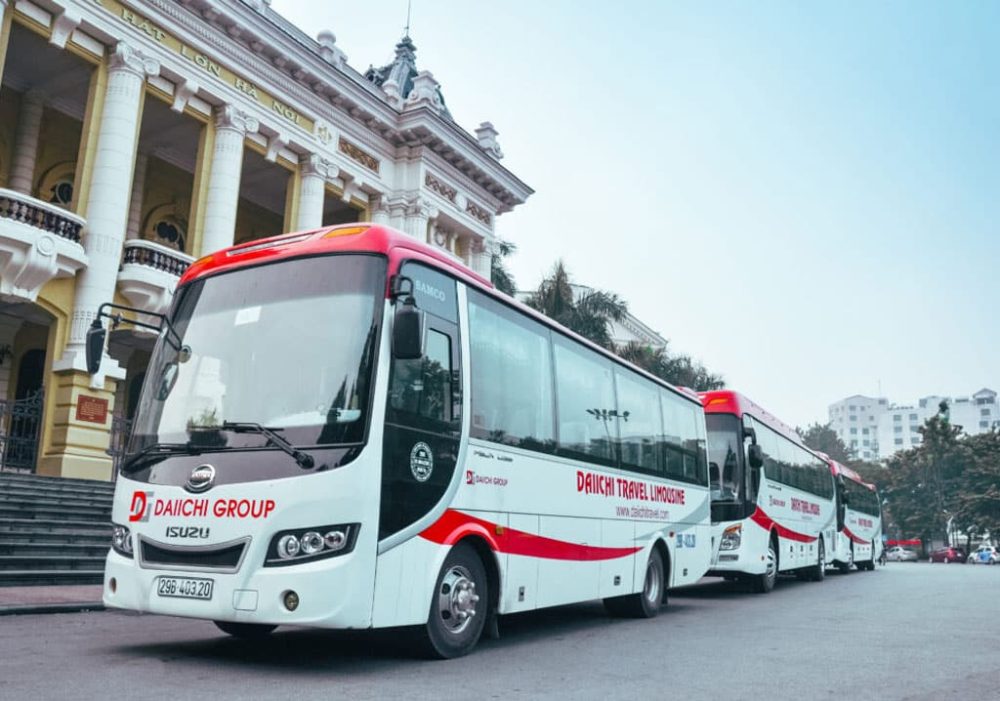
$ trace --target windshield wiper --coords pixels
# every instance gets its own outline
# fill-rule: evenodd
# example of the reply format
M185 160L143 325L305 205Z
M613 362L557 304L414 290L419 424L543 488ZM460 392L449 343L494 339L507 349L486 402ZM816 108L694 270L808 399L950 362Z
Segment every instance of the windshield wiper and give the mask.
M252 422L232 422L226 421L221 424L221 429L232 431L236 433L257 433L266 437L269 443L279 448L295 459L298 465L304 469L310 469L314 466L315 462L312 456L296 448L274 430Z
M201 448L185 443L154 443L145 447L127 459L121 468L122 472L128 472L147 457L161 454L166 455L178 453L183 453L192 455L196 455L202 452Z

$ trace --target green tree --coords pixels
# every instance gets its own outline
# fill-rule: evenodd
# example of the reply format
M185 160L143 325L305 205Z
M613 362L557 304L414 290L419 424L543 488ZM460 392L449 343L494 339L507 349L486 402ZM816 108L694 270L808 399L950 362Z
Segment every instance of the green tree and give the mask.
M836 461L847 464L851 457L848 449L841 439L828 423L824 424L814 423L804 430L797 429L803 440L808 447L826 454Z
M709 372L701 363L693 361L689 356L681 354L673 355L665 348L656 348L634 341L617 350L619 356L658 377L674 385L688 387L697 391L704 391L722 388L724 384L723 376Z
M960 440L961 429L952 425L942 416L933 416L919 430L923 438L921 446L897 453L887 460L888 483L885 492L890 504L895 522L906 534L919 536L925 543L936 537L948 540L947 525L949 519L957 514L960 501L958 497L965 468L971 463L972 453L967 440Z
M506 266L506 259L513 255L517 249L516 245L502 239L498 239L491 255L491 281L495 288L510 296L514 296L516 292L516 284L513 276Z
M995 541L1000 534L1000 432L995 430L965 438L970 454L970 461L962 475L957 496L956 526L967 532L971 531L982 533L987 530Z
M627 304L615 294L598 290L588 290L579 295L575 295L569 274L561 260L555 264L549 276L543 279L536 291L528 297L527 304L575 332L597 344L613 350L610 328L611 321L621 321L627 313Z

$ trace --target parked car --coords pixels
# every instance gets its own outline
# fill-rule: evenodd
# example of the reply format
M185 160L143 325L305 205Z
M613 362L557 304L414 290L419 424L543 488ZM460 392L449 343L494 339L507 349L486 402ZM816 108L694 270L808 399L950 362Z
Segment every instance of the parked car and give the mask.
M991 565L996 564L1000 564L1000 552L996 547L988 545L980 545L978 549L969 556L967 562L973 564L986 564Z
M909 562L915 562L919 560L916 551L900 546L895 546L886 551L886 558L888 561Z
M932 552L929 558L929 563L940 562L946 563L957 562L961 563L966 562L968 556L961 548L953 547L944 547L936 549Z

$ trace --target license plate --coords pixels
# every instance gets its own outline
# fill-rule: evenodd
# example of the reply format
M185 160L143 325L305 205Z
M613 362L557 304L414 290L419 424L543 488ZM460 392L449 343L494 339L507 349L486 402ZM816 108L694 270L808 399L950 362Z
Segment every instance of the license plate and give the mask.
M160 576L157 582L157 594L162 597L186 598L190 599L211 600L213 591L214 580L194 578L164 577Z

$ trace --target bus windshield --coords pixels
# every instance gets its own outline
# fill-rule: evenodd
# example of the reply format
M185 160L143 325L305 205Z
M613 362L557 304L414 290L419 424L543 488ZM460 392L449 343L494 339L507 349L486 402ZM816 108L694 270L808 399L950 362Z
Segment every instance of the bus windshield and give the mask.
M336 445L361 443L365 438L387 264L384 258L368 255L338 255L297 259L238 270L197 280L180 291L172 322L180 337L179 351L161 338L148 365L128 453L133 454L155 444L195 444L208 449L264 446L269 438L260 432L224 430L226 423L254 423L277 432L293 445Z
M706 419L708 438L708 454L710 471L711 497L713 503L735 503L741 501L742 467L743 461L740 456L742 450L738 418L729 414L707 414Z

